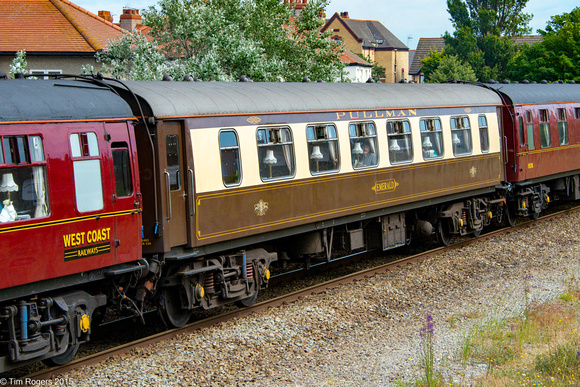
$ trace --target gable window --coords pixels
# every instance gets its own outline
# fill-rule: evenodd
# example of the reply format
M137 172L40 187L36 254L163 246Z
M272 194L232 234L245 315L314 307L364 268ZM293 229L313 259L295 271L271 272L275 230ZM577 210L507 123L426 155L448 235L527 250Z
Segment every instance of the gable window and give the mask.
M391 120L387 122L387 133L389 148L389 156L391 164L411 162L413 158L413 153L410 122L406 120Z
M425 118L420 121L422 151L424 160L426 160L443 157L444 153L441 122L439 118Z
M236 132L233 130L222 130L219 134L219 140L222 175L222 180L225 186L232 186L239 185L241 181L241 171L239 141Z
M551 138L549 118L549 111L546 109L539 109L540 128L540 132L541 146L543 148L551 146Z
M378 153L376 129L374 122L356 122L349 124L349 133L353 168L364 168L373 167L378 165Z
M332 172L338 171L340 166L339 159L337 131L335 125L320 124L316 125L311 125L307 127L307 136L310 171L313 174Z
M290 129L286 127L268 127L257 129L257 138L258 152L260 171L260 176L263 181L282 178L289 178L295 175L295 165L293 141Z
M36 134L29 136L8 136L0 137L0 223L16 221L48 216L49 210L46 175L46 164L42 138Z
M557 112L558 116L558 124L559 144L561 145L565 145L569 144L569 140L567 120L566 109L564 108L558 108Z
M37 69L33 70L28 71L30 74L35 76L39 79L49 79L49 75L57 75L62 74L62 70L46 70Z
M461 116L457 117L451 117L451 125L452 141L453 151L454 155L464 155L472 153L472 142L470 122L468 116Z
M76 207L79 212L86 212L100 210L104 208L102 185L100 154L98 144L97 137L94 132L85 132L83 133L72 133L70 136L70 143L73 166L74 179L76 202Z
M481 151L485 153L490 151L489 150L489 134L487 120L485 115L480 115L478 118L478 124L479 128L480 138Z

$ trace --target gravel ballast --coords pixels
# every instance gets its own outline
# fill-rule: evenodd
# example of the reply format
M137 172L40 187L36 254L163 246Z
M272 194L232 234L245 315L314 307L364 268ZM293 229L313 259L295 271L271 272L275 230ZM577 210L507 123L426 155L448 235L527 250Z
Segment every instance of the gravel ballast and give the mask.
M479 316L520 316L529 300L540 301L558 297L570 282L578 278L580 259L580 215L572 214L559 219L446 253L417 264L302 299L292 304L268 310L143 348L136 349L126 355L116 356L101 363L62 375L69 385L82 386L139 385L262 386L389 386L422 379L420 329L425 326L428 315L433 318L435 367L446 379L469 385L472 380L486 372L485 364L463 364L459 356L462 341Z

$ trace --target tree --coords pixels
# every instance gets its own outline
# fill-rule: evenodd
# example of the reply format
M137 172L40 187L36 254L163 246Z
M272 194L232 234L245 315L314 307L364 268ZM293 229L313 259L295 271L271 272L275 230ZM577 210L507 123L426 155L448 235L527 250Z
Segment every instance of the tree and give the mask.
M475 73L469 64L465 64L456 56L450 56L446 55L441 58L439 66L435 70L431 72L428 78L426 78L427 82L435 83L439 83L457 80L472 81L476 81L477 79Z
M17 52L15 58L14 58L12 63L9 68L9 71L8 78L14 78L15 74L20 73L25 73L26 71L27 64L26 55L26 50L22 50Z
M298 17L293 17L291 8L279 0L161 0L158 5L159 9L152 7L143 13L144 24L150 27L149 35L151 41L139 36L129 38L124 36L119 42L112 42L107 53L98 56L113 75L133 78L145 76L159 80L161 72L169 73L179 80L187 73L205 80L234 81L245 75L256 81L300 81L304 76L329 81L339 79L342 67L339 57L340 47L326 35L319 34L318 29L324 21L319 14L327 0L314 0L305 7Z
M433 49L427 56L421 59L422 64L421 69L426 80L428 81L431 75L437 68L441 63L444 56L443 53Z
M553 16L544 30L537 31L542 35L542 41L524 48L519 55L515 56L509 65L510 79L521 81L525 79L538 82L544 79L548 81L567 80L580 80L580 8L576 7L569 13Z
M448 11L455 30L452 37L447 31L444 37L447 46L445 50L445 55L456 55L462 60L471 65L479 80L486 81L491 78L500 79L505 76L510 59L517 53L517 47L512 37L530 33L529 22L532 16L523 12L528 0L447 0Z

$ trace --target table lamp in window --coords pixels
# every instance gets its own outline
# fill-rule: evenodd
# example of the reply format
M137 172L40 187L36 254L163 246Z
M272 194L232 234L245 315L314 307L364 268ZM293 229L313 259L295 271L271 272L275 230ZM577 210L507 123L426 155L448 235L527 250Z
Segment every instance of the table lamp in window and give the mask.
M400 149L400 147L397 140L394 139L391 141L390 150L392 152L393 158L393 162L396 162L396 151L397 153Z
M319 171L319 162L323 157L322 152L321 154L320 147L318 146L314 146L313 149L312 153L309 158L316 161L317 171L318 173Z
M353 154L356 155L356 164L354 165L358 166L360 157L363 153L362 147L360 142L356 142L354 147L352 151Z
M270 178L272 178L272 165L276 164L277 162L277 160L274 154L273 150L267 150L267 152L266 156L263 160L264 164L269 165Z
M458 136L457 133L453 133L452 140L453 145L454 149L454 152L457 152L457 149L461 142L461 141Z
M10 203L10 192L14 192L18 191L19 187L18 186L15 182L12 173L7 173L2 175L2 179L0 183L0 192L8 192L8 200Z

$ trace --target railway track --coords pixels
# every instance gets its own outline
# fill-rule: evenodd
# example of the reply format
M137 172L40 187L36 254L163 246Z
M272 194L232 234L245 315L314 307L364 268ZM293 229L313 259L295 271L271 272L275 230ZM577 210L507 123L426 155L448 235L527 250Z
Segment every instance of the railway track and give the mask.
M125 354L136 348L143 347L162 341L169 340L177 336L215 325L215 324L237 318L241 318L260 311L290 303L313 294L321 293L339 286L391 271L403 266L411 265L415 263L450 250L457 249L486 240L499 237L517 230L531 227L580 210L578 206L549 214L534 221L524 221L511 228L504 228L489 232L473 238L463 238L449 246L437 248L391 261L387 263L333 279L260 302L250 307L232 310L191 323L181 328L168 330L75 360L63 366L42 370L20 378L39 380L51 379L74 369L101 362L113 356Z

